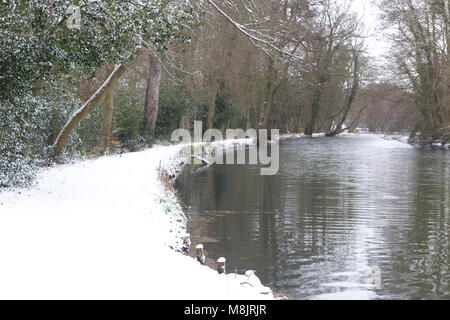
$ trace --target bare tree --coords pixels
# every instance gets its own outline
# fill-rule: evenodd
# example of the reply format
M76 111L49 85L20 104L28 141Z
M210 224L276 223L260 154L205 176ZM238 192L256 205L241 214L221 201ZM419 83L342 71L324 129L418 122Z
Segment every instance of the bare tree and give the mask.
M313 86L311 89L313 93L310 104L310 115L305 128L305 135L312 135L316 130L321 112L322 104L321 100L330 82L341 75L335 72L336 66L349 63L356 66L356 72L358 72L357 63L355 63L355 59L351 59L347 62L339 59L343 52L351 50L352 42L361 37L361 24L360 19L357 14L351 11L351 3L347 2L344 6L341 2L330 0L320 2L319 7L320 12L315 21L317 26L305 43L304 48L306 52L306 59L308 65L305 71L311 80ZM353 90L357 90L357 86L353 86ZM339 81L334 81L334 83L339 85ZM351 103L346 106L352 107ZM338 122L343 122L342 118ZM344 122L346 113L344 113Z
M382 0L379 7L384 11L384 23L396 31L391 33L393 43L393 53L401 79L409 88L413 92L415 104L422 117L420 128L425 137L440 138L442 129L448 126L450 109L448 102L448 95L449 83L448 79L449 59L450 2L441 0L402 0L386 1Z

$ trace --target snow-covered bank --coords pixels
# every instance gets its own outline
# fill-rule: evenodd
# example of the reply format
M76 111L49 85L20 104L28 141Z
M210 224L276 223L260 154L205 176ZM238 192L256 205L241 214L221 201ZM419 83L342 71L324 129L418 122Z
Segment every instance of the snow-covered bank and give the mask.
M395 135L378 134L361 132L362 133L352 133L344 132L337 135L336 137L350 137L371 136L375 136L380 138L379 145L384 148L396 148L400 147L405 148L413 148L413 145L408 142L408 136L399 134ZM307 136L302 133L296 133L292 134L284 134L280 136L280 140L296 139L305 138L311 138L311 136ZM326 133L317 133L312 135L312 138L319 138L326 137Z
M394 134L384 135L388 140L395 139L415 146L420 147L430 148L434 150L439 150L446 151L450 150L450 143L448 142L448 138L443 137L440 139L434 139L427 137L425 137L418 133L414 136L410 137L409 135Z
M240 277L218 275L216 271L200 265L197 261L171 249L182 250L187 238L186 229L186 219L174 194L164 189L158 178L158 169L162 167L173 171L180 167L179 153L183 146L158 146L142 152L111 156L43 170L38 175L38 184L33 188L0 193L0 299L271 299L273 294L260 294L268 290L261 285L253 287L242 282L258 283L254 274L247 282ZM222 142L228 145L235 142Z

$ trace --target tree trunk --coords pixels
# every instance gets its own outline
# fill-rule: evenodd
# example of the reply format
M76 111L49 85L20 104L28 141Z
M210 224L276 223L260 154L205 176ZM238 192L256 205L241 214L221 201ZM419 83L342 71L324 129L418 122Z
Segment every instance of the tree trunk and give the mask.
M211 93L210 102L208 110L207 121L207 129L209 129L213 128L214 123L213 123L215 112L215 106L217 98L218 89L218 85L216 80L214 80L214 82Z
M150 55L149 72L149 77L147 85L145 101L145 120L147 129L149 134L154 135L155 133L156 123L158 114L159 94L160 85L161 79L161 61L159 57L154 55Z
M321 84L320 82L315 92L311 106L311 115L310 119L307 124L304 133L305 135L312 136L314 132L316 124L318 117L320 105L320 101L322 94L322 89Z
M346 102L346 105L344 110L335 128L332 132L327 134L328 137L333 137L342 132L342 129L343 125L352 106L358 90L359 84L359 74L358 53L354 52L354 60L353 81L351 91L349 96Z
M117 65L113 71L110 75L97 91L91 96L87 102L83 104L81 108L77 110L67 122L60 132L53 145L53 152L52 154L54 157L60 154L70 134L77 125L90 114L90 113L105 97L108 90L129 68L124 64L120 65Z
M271 114L275 91L276 91L274 83L275 74L274 61L272 57L269 58L269 63L267 72L266 95L265 105L263 109L263 117L262 128L267 129L269 129L269 126L271 122Z
M271 116L273 103L274 97L274 91L272 87L272 82L269 90L265 107L264 116L264 120L262 126L265 129L270 129L271 121Z
M114 99L115 87L116 83L114 82L106 91L104 100L103 104L102 123L102 134L101 138L102 148L101 150L103 154L111 146L112 138L112 131L113 111Z

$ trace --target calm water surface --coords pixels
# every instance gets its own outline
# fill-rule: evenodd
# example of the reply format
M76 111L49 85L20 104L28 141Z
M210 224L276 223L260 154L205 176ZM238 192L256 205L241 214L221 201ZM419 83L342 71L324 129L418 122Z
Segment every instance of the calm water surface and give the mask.
M176 187L191 216L205 222L200 232L208 241L204 243L208 257L226 256L228 272L254 270L265 284L296 299L339 298L388 299L450 299L449 270L450 153L413 148L399 142L386 141L374 135L363 135L332 138L299 139L283 141L280 146L280 172L275 176L260 176L259 167L250 165L217 165L194 173L189 166L177 180ZM377 267L381 278L380 288L368 285L368 281L377 286ZM376 271L371 278L370 270Z

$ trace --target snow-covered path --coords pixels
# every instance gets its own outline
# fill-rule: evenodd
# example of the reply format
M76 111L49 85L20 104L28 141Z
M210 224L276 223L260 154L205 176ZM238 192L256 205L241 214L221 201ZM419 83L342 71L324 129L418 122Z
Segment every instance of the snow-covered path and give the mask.
M216 271L200 265L193 259L171 250L169 246L179 247L186 221L174 195L165 191L158 179L157 168L179 154L180 146L157 146L146 151L106 157L56 167L40 172L37 187L0 193L0 299L258 299L271 298L272 294L260 295L261 287L243 287L239 278L218 275Z

